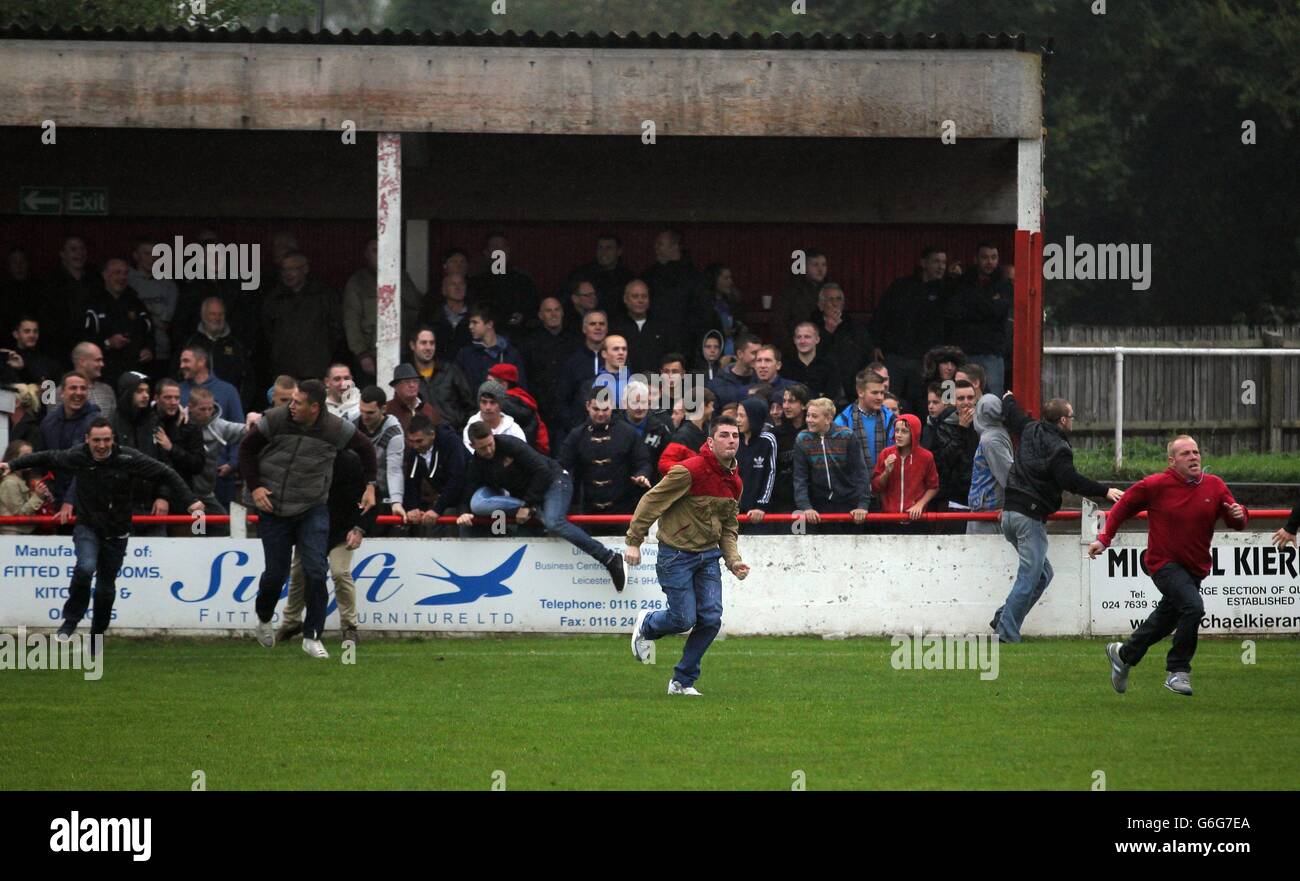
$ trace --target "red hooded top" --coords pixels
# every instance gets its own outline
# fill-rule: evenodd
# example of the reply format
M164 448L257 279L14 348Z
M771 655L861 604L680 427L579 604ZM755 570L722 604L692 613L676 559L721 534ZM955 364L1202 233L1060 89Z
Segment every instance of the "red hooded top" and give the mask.
M881 513L902 513L918 502L929 489L939 489L939 478L933 455L920 446L921 426L919 418L912 414L901 414L898 418L906 423L911 432L910 448L906 457L901 454L897 445L886 447L877 458L871 484L872 491L881 497ZM885 477L885 461L892 455L897 455L898 459L891 473Z
M488 372L489 376L506 384L508 395L519 400L532 409L537 418L536 446L539 451L545 455L550 454L549 433L547 427L541 417L536 399L528 392L518 385L518 371L514 364L502 363L493 366Z

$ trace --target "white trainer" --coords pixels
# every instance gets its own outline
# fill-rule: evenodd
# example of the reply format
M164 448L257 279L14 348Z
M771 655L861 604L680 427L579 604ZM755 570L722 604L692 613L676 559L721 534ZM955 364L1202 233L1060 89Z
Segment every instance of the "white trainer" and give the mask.
M275 642L274 631L271 622L262 622L259 620L256 626L256 637L259 643L265 647L270 648L274 646Z
M642 626L650 610L642 610L635 619L631 641L632 652L635 658L645 664L652 665L656 663L656 646L654 641L642 637Z
M670 695L702 696L701 693L692 686L683 686L677 680L672 679L669 684L667 693Z
M322 642L318 639L312 639L304 638L302 642L302 646L305 653L314 658L321 659L328 659L329 655Z

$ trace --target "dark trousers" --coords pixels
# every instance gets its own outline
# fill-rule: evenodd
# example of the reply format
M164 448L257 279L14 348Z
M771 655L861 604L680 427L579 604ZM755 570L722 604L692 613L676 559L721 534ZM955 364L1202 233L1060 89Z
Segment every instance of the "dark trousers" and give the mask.
M295 516L283 517L259 511L258 533L263 545L265 564L255 604L257 616L262 623L271 621L290 573L294 547L298 547L303 568L305 596L304 638L319 639L324 627L328 595L326 587L329 519L328 506L322 502Z
M128 540L126 536L108 537L83 524L74 526L73 536L76 560L68 598L63 607L64 629L69 632L75 629L86 613L91 594L91 581L95 580L93 612L91 634L103 634L109 625L116 596L115 580L125 555Z
M1192 659L1197 647L1199 625L1205 611L1199 590L1201 582L1176 563L1168 563L1152 575L1155 584L1162 594L1162 598L1153 611L1129 638L1120 650L1121 660L1130 665L1137 665L1150 647L1172 633L1173 637L1172 646L1167 655L1166 667L1168 672L1190 672Z

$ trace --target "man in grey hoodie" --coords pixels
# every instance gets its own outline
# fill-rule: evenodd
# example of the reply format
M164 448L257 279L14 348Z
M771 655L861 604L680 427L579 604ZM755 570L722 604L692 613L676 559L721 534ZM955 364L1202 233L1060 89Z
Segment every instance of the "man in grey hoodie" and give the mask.
M1002 508L1008 475L1014 460L1014 452L1010 436L1002 421L1002 401L995 394L985 394L976 402L974 424L979 440L973 463L968 504L972 512L996 511ZM967 534L1002 534L998 521L970 521L967 525Z

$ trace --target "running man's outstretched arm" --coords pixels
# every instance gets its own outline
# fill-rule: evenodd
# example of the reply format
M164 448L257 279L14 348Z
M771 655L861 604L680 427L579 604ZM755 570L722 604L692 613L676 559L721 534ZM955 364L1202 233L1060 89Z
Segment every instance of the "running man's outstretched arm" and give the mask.
M1119 528L1125 521L1147 507L1150 493L1146 478L1129 488L1107 513L1105 531L1088 547L1089 556L1094 558L1110 545Z

